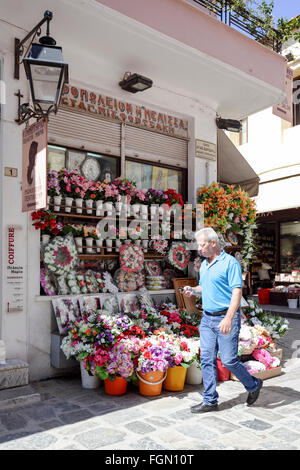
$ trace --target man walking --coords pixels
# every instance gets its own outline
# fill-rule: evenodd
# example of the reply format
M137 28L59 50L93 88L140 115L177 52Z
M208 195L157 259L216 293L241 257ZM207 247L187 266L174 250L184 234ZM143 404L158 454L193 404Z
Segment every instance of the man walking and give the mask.
M202 300L203 314L200 326L200 356L204 390L202 403L191 407L192 413L201 413L216 410L218 406L218 394L216 390L217 382L217 354L219 350L221 360L224 366L232 372L244 386L248 392L247 404L252 405L258 398L263 381L252 376L237 356L239 335L241 323L241 316L239 308L242 295L242 274L240 265L234 257L221 250L217 233L211 228L205 228L198 231L195 236L197 241L198 249L205 258L201 265L199 286L194 288L186 286L183 293L187 296L202 294Z

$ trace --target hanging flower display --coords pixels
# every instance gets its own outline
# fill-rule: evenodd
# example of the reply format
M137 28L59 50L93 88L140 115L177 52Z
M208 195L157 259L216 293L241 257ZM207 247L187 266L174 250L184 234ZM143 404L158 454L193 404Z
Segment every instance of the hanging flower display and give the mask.
M184 243L173 243L170 249L168 256L168 261L176 268L180 270L185 270L188 264L190 258L190 254L186 247Z
M138 272L142 270L144 261L144 255L143 251L140 246L131 244L127 244L120 247L120 263L121 267L124 271L131 272Z
M76 246L72 235L68 235L64 237L57 237L45 246L44 253L44 263L47 269L51 272L57 275L61 275L65 274L76 267L78 264L78 256Z

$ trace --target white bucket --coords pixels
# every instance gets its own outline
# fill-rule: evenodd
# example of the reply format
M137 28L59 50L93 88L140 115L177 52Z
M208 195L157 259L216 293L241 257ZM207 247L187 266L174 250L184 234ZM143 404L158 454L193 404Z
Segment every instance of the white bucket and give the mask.
M82 383L82 387L85 389L95 389L99 387L101 382L99 378L95 376L90 376L87 371L84 367L83 361L80 361L81 379Z
M288 301L288 307L291 308L295 309L297 308L298 300L299 299L287 299Z
M188 384L194 385L201 384L202 382L202 372L200 368L198 367L196 362L193 362L187 370L186 378L185 382Z

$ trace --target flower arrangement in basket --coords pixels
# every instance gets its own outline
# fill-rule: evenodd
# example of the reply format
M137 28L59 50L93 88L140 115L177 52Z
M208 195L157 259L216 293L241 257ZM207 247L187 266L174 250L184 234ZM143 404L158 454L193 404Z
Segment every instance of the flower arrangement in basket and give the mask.
M281 338L287 333L289 324L288 320L279 316L263 311L257 303L253 300L249 300L248 305L244 310L245 319L247 324L254 327L260 327L265 328L268 332L272 340Z
M256 227L255 221L256 217L256 208L255 204L245 191L231 186L224 187L215 182L208 186L203 186L197 190L197 203L204 205L204 216L205 226L211 226L218 232L224 234L229 230L240 236L242 247L241 253L243 262L245 268L252 258L254 250L253 235L253 231Z

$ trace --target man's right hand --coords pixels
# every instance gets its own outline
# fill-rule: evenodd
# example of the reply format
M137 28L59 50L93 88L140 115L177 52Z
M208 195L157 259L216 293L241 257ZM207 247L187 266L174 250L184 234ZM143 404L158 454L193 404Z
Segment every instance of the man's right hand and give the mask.
M194 295L192 291L193 291L193 288L190 286L185 286L183 289L182 293L184 293L182 294L188 297L192 297L190 296Z

